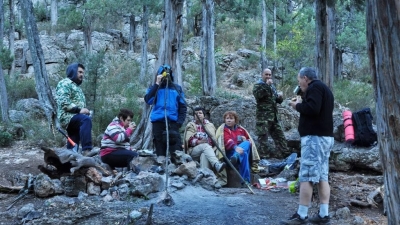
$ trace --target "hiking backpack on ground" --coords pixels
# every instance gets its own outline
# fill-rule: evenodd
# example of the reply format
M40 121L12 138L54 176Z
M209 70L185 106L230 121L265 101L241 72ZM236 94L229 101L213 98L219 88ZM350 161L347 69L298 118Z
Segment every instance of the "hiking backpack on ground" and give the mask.
M372 123L373 117L370 111L370 108L365 108L361 110L353 113L352 115L352 119L354 128L354 134L355 138L353 144L358 146L369 147L377 141L377 135L375 131L373 130Z

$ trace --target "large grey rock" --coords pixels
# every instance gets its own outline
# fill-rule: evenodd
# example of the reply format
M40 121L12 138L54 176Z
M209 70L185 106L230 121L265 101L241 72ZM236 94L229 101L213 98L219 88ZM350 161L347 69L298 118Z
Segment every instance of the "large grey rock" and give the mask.
M36 178L34 182L34 191L36 196L41 197L47 197L51 196L55 194L55 189L54 185L52 181L47 175L43 174L39 174Z
M9 118L11 122L16 123L20 123L24 121L29 117L27 113L24 111L13 110L9 110Z
M152 193L158 192L163 190L164 188L164 181L162 176L156 173L140 172L138 176L134 177L136 178L130 181L131 192L133 195L142 196L146 196Z
M44 119L46 118L44 109L43 108L38 99L30 98L26 99L22 99L17 101L16 106L16 110L23 111L27 113L30 118L35 119Z

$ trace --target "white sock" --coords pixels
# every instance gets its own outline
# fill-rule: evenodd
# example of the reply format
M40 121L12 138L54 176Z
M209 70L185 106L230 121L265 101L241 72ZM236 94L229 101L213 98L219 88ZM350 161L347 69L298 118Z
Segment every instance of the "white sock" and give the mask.
M298 216L299 214L301 219L305 219L307 217L308 213L308 207L303 205L299 205L299 207L297 212Z
M322 218L329 215L329 210L328 212L329 206L328 204L320 204L320 208L319 213L320 217Z

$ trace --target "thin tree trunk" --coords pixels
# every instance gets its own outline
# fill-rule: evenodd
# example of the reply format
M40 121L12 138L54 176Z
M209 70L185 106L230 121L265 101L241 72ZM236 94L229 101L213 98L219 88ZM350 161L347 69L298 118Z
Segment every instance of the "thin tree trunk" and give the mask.
M327 5L327 0L315 0L316 22L316 69L317 75L331 90L333 86L333 76L334 72L333 68L334 50L334 34L331 29L331 26L334 21L334 8Z
M1 62L0 63L0 97L1 103L0 107L1 107L2 120L4 123L8 123L9 122L9 118L8 109L9 109L8 102L8 98L6 86L4 76L3 70Z
M4 30L4 7L3 0L0 0L0 47L3 48L3 44Z
M57 0L51 0L51 34L54 35L56 34L56 30L58 18L58 13Z
M129 41L129 51L130 51L134 52L135 42L136 33L137 23L135 20L135 15L133 14L131 14L129 18L130 22L130 26Z
M265 0L263 0L261 1L262 7L262 25L261 44L261 70L263 70L268 67L268 62L266 54L266 48L267 32L268 20L266 10L266 5Z
M194 19L191 12L191 7L192 9L193 4L192 0L186 0L186 13L187 29L187 33L188 35L193 34L194 36L195 32L194 24Z
M399 187L400 179L400 105L398 102L400 86L400 77L398 73L400 70L400 6L398 0L368 0L366 20L367 28L367 43L374 88L376 93L376 109L378 142L384 174L384 184L385 192L384 203L387 215L388 225L396 225L400 224L400 213L399 215L400 195Z
M9 34L9 45L10 55L13 59L12 63L11 64L11 68L9 71L10 80L11 79L13 79L15 70L15 51L14 47L15 37L15 25L14 6L14 2L13 0L9 0L9 21L10 25Z
M35 73L36 92L38 92L39 100L44 110L51 128L52 124L57 126L55 118L56 112L55 113L56 105L49 83L47 72L46 70L44 56L35 19L33 12L33 6L31 0L21 0L21 5L26 31L27 36Z
M273 43L274 55L277 55L277 37L276 22L277 18L276 13L276 1L274 1L273 10ZM274 70L278 69L277 68L277 61L275 58L274 63Z
M91 54L92 52L92 36L91 38L92 32L92 26L91 28L92 22L90 16L86 18L85 19L85 24L83 28L84 40L84 42L85 50L87 54Z
M144 5L143 8L142 27L142 47L141 56L142 54L141 62L141 66L140 75L139 79L141 83L146 84L148 83L145 80L147 72L147 60L148 53L147 49L148 35L148 27L149 29L148 18L149 14L147 5Z
M202 70L201 74L202 78L202 84L203 94L207 96L211 96L215 94L216 84L215 60L214 51L214 0L202 0L203 7L202 24L202 31L201 58Z

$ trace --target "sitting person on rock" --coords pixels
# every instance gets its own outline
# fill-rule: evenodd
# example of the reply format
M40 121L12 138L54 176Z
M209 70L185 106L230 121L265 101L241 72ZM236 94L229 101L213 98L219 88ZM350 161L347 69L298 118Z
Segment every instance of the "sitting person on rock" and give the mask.
M247 130L238 124L239 118L235 111L226 111L223 116L224 120L224 124L219 127L216 133L217 139L218 144L225 153L228 159L230 159L231 163L235 166L239 165L239 172L243 179L247 182L251 182L250 173L250 167L254 172L258 172L258 168L257 163L260 159L258 152L254 143ZM255 165L251 167L252 163Z
M224 162L220 162L216 156L214 149L213 150L214 145L211 139L212 137L215 141L215 128L213 124L205 118L205 110L200 107L196 107L193 112L194 120L188 123L185 128L184 138L185 140L185 152L191 156L193 160L200 162L201 168L213 168L218 174L224 169L226 164Z
M112 122L108 125L104 133L101 143L100 157L103 162L114 168L117 167L128 167L128 169L137 170L137 168L131 161L139 155L136 151L132 151L130 144L130 137L136 127L135 123L131 121L134 115L132 111L127 109L120 109L118 116L114 118Z

